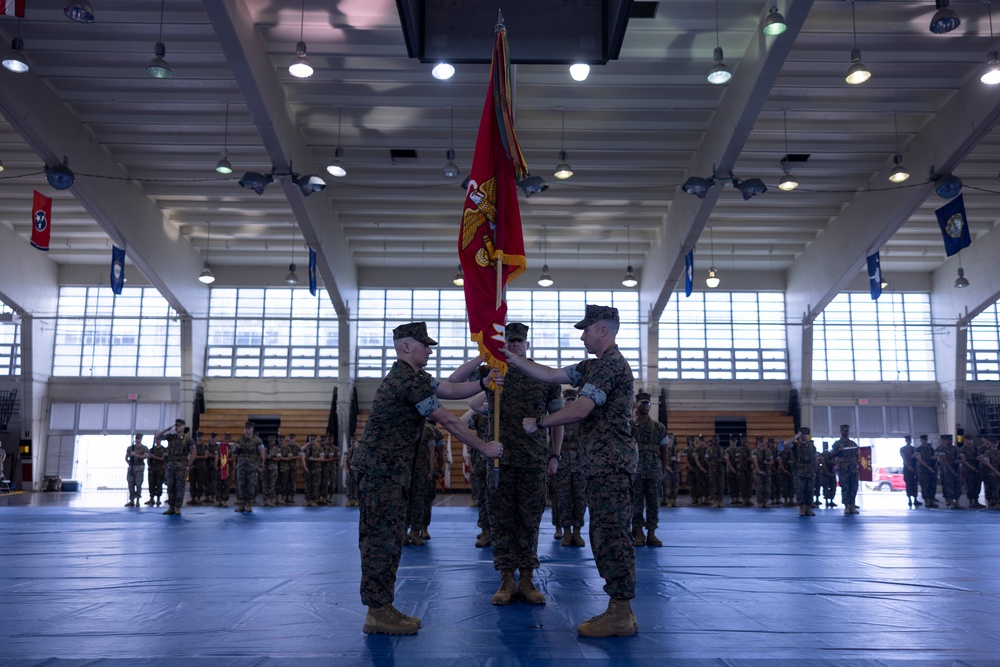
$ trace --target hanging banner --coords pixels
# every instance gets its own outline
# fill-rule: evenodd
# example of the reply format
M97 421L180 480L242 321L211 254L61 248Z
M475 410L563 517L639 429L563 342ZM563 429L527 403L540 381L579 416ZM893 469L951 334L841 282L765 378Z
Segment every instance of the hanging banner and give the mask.
M0 0L0 15L15 16L21 18L25 18L25 4L26 0Z
M882 280L880 268L880 257L878 252L867 257L867 265L870 284L870 292L872 300L876 300L880 297L882 289Z
M935 211L941 230L947 256L952 256L971 244L971 239L968 228L963 195L960 195Z
M685 293L686 297L690 297L693 289L693 277L694 273L693 264L693 254L694 248L685 256Z
M125 250L112 245L112 259L110 273L110 285L114 294L121 295L124 280Z
M32 224L31 245L42 251L49 251L51 215L52 207L52 199L34 190Z
M309 261L308 266L309 288L312 297L317 295L316 264L317 257L315 250L309 247Z

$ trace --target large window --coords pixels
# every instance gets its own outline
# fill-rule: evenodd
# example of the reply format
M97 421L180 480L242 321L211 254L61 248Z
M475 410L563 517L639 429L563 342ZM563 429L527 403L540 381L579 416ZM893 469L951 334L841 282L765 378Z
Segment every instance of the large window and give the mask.
M813 380L818 381L933 381L935 377L929 293L883 293L878 301L873 301L868 293L840 293L824 310L814 323L813 348Z
M0 315L4 316L0 323L0 376L19 376L21 372L21 357L20 324L14 322L15 316L12 309L0 301Z
M177 315L155 288L129 288L116 297L105 287L62 287L59 292L53 374L57 376L102 377L180 377L180 331Z
M967 354L967 381L1000 381L1000 317L996 303L972 320L968 329Z
M464 361L478 354L478 349L471 340L467 321L464 292L460 290L361 290L359 300L358 345L358 375L364 378L382 378L395 360L391 331L398 325L412 321L427 321L429 334L439 342L425 370L439 378L445 378ZM507 321L519 321L529 325L529 356L548 366L564 367L585 358L586 354L574 324L582 319L586 303L611 305L619 309L621 324L617 340L620 349L639 377L639 335L638 296L636 292L599 291L513 290L507 293L508 312Z
M785 326L784 295L780 293L726 292L695 292L688 298L674 298L669 301L660 319L658 342L658 377L662 380L786 380L788 376Z
M315 297L304 288L238 289L215 288L211 290L210 303L209 342L206 363L206 376L213 377L337 378L339 369L339 321L326 290L320 290Z

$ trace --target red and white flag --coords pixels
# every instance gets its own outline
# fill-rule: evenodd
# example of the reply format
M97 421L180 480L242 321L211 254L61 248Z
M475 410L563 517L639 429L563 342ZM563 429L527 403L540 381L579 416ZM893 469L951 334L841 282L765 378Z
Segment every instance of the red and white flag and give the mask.
M32 224L31 245L40 250L45 251L49 251L51 217L52 205L52 199L34 190L34 196L32 220Z
M515 135L509 83L509 62L505 29L501 25L496 32L490 81L481 117L458 242L460 260L464 276L464 288L471 335L490 366L506 373L506 359L501 351L507 307L502 298L504 287L526 270L526 263L516 182L527 175L527 169Z
M0 0L0 15L6 15L24 18L25 14L25 0Z

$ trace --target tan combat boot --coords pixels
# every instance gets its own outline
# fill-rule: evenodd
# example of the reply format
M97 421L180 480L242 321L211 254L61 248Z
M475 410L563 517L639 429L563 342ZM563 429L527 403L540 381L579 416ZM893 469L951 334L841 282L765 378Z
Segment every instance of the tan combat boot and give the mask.
M421 619L418 617L406 615L397 609L390 603L387 607L390 611L393 614L402 621L409 622L415 624L418 628L422 628Z
M648 533L646 537L646 545L652 547L662 547L663 545L662 541L655 535L655 529L649 529Z
M578 634L582 636L600 638L618 636L633 636L637 631L637 623L631 609L629 600L622 600L610 599L607 611L584 621L578 627Z
M811 507L807 505L805 508L805 515L808 516L815 516L815 513L813 512Z
M520 577L517 588L517 594L528 603L538 605L545 604L546 600L543 594L534 587L533 580L533 570L529 569L520 569Z
M369 607L363 627L363 633L370 634L406 635L416 634L419 628L417 624L411 621L403 619L400 613L395 610L390 604L383 607Z
M641 527L634 527L632 533L633 537L635 546L639 547L641 546L645 546L646 540Z
M555 529L553 537L554 539L559 540L563 538L564 536L564 532L562 527L558 525Z
M516 593L513 571L506 570L502 572L502 582L500 587L496 593L492 596L492 605L508 605L513 601Z
M490 547L491 543L491 533L488 528L484 529L479 538L475 543L475 547L480 548Z
M424 546L424 541L421 535L420 529L416 530L411 530L408 535L409 541L415 546Z
M581 528L580 526L575 526L574 531L572 537L572 546L579 547L585 547L585 542L580 534Z
M800 505L799 508L799 516L805 516L806 514L804 505Z
M571 528L567 528L563 531L563 535L560 544L562 546L573 546L573 534Z

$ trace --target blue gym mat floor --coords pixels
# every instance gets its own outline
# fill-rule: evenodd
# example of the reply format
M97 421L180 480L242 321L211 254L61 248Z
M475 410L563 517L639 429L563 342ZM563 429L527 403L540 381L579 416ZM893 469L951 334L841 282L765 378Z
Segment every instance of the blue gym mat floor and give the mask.
M357 595L360 577L355 508L257 507L251 516L213 507L185 507L181 517L163 517L158 509L109 507L79 501L80 494L25 494L0 497L0 666L207 666L216 667L352 665L541 665L574 663L721 666L1000 665L999 511L876 508L846 517L840 509L820 509L815 518L800 518L796 509L709 508L660 509L663 548L637 548L638 594L633 604L640 631L631 638L584 639L574 631L580 620L604 610L607 600L589 548L560 547L546 511L539 543L541 566L535 582L548 599L546 606L493 607L489 599L500 583L488 550L474 548L476 512L461 495L452 505L435 507L427 545L403 549L395 606L422 617L423 629L410 638L366 635L361 632L365 611Z

